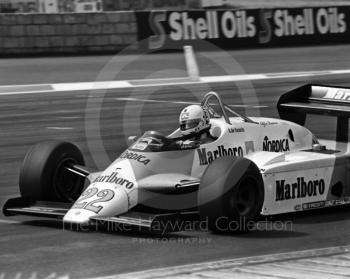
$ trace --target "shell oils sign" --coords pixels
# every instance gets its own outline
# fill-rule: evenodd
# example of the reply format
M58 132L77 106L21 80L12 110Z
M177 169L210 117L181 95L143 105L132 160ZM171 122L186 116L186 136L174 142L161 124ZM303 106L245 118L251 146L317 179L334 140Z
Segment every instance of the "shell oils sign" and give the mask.
M265 46L283 46L321 44L325 42L332 43L342 43L350 41L350 11L346 6L332 7L276 9L267 10L263 9L231 10L201 10L136 12L139 41L151 38L148 42L144 41L140 48L156 49L180 47L184 44L191 44L198 48L203 47L203 40L208 41L218 47L225 49Z

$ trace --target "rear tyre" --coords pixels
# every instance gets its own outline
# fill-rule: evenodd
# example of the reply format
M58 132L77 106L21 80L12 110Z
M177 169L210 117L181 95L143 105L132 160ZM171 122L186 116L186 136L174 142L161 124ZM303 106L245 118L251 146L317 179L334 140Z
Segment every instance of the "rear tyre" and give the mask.
M67 202L73 202L79 197L84 187L84 178L77 175L67 170L66 167L73 164L84 165L84 160L81 151L74 145L68 142L52 141L40 143L32 147L27 153L23 161L20 172L19 182L20 192L22 197L37 200Z
M214 161L205 171L202 177L198 193L198 204L201 220L207 222L209 230L217 232L222 232L239 233L246 232L252 229L260 215L264 199L264 190L262 177L258 168L253 162L248 159L239 157L223 157Z

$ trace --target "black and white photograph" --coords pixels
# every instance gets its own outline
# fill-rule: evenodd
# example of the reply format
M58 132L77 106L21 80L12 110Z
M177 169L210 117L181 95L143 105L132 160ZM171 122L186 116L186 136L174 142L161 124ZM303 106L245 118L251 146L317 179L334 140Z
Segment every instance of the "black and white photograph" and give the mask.
M350 278L350 268L350 0L4 0L0 2L0 279L95 279L214 278L273 279Z

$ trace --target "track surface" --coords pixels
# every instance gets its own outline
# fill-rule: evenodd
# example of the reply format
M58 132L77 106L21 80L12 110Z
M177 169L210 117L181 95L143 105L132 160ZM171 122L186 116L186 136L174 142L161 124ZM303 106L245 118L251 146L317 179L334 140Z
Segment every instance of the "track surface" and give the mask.
M24 277L29 277L34 271L40 279L53 273L75 277L92 277L188 263L267 254L350 244L350 209L322 211L285 217L284 222L292 221L292 225L283 230L279 229L256 232L240 236L218 235L197 231L174 234L165 239L134 233L87 232L83 233L62 230L61 224L53 221L33 221L29 218L20 217L11 219L0 217L0 272L10 279L20 271ZM28 148L36 142L51 139L59 139L73 141L81 147L86 156L88 165L93 167L97 164L106 165L108 161L101 157L99 150L89 150L88 143L95 147L100 140L94 131L100 131L103 145L111 161L125 146L127 136L140 133L140 130L156 130L168 132L175 128L179 111L185 105L170 103L172 101L196 101L208 88L201 86L177 86L165 88L139 88L135 90L116 90L103 94L99 91L91 96L90 92L58 93L32 95L0 96L0 167L1 183L0 206L7 199L18 195L17 181L20 164ZM165 77L184 76L184 61L181 53L142 57L131 63L132 56L119 57L102 71L106 63L112 59L108 56L56 58L11 59L0 60L0 84L23 84ZM243 67L233 67L229 73L222 68L233 66L224 54L216 53L197 54L202 75L236 74L249 73L262 73L313 70L350 69L349 46L307 48L238 51L227 53ZM246 109L249 115L277 116L275 106L278 96L284 92L307 82L323 83L346 86L350 86L350 77L342 75L329 77L281 79L220 85L215 83L210 89L219 92L228 104L267 105L262 109ZM334 122L318 118L309 123L318 136L329 137L334 133ZM143 102L128 102L115 99L124 97L170 101L169 103ZM2 220L17 220L23 223L6 223ZM128 65L122 71L117 70L124 62ZM104 94L102 105L97 105ZM251 85L257 94L252 94ZM208 54L212 59L203 57Z

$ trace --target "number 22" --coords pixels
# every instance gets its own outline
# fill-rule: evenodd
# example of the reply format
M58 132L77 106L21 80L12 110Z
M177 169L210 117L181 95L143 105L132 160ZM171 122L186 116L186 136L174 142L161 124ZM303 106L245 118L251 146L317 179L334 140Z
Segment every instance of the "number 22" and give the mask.
M90 188L86 190L76 202L73 206L72 208L77 209L84 209L89 210L97 214L98 213L103 209L103 206L95 206L96 203L105 202L112 200L115 194L112 190L106 189L99 192L97 188ZM86 200L96 195L96 193L98 198L88 202L84 201Z

